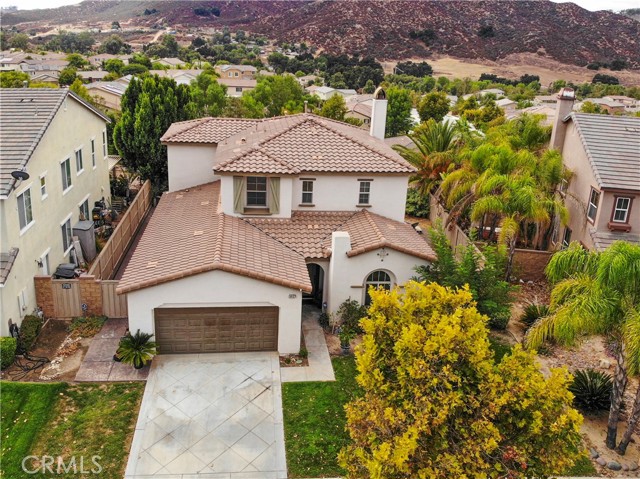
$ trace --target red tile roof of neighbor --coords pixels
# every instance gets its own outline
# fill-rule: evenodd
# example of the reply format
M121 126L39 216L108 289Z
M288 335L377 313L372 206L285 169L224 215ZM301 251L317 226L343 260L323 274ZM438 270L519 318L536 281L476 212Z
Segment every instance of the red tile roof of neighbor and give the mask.
M215 173L283 173L296 174L300 172L363 173L411 174L415 169L382 140L371 137L366 131L345 123L310 114L303 114L259 120L248 120L225 118L207 118L173 124L161 139L164 144L185 143L216 144L218 148L216 153L219 163ZM274 168L285 168L274 172Z
M410 225L392 220L366 211L338 211L332 212L294 211L291 218L239 218L223 214L220 209L220 181L172 193L165 193L158 205L120 281L118 292L123 293L145 288L211 270L220 270L310 292L311 286L304 258L326 258L330 256L331 234L335 231L347 231L351 237L352 250L347 255L351 257L384 247L399 251L426 260L435 260L435 254L426 241L416 233Z

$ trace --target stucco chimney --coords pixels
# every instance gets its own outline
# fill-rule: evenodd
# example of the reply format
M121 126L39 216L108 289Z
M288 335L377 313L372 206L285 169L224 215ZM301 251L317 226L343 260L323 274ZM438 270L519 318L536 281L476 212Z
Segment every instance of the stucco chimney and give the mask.
M575 99L575 93L573 89L569 88L562 88L557 97L556 112L556 116L554 121L551 140L550 147L557 150L562 151L567 127L567 125L563 120L571 113Z
M375 91L373 97L372 112L370 128L370 135L376 138L384 139L385 134L387 110L388 102L386 96L386 92L379 86Z

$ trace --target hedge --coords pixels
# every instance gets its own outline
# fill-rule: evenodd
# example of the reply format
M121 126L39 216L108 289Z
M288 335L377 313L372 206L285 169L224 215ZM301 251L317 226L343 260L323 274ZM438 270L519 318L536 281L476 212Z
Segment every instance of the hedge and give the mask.
M27 315L23 320L20 327L20 340L23 347L26 351L31 350L35 343L38 334L42 326L42 320L37 316L31 315Z
M0 337L0 369L5 369L13 364L15 357L17 342L15 338L11 337Z

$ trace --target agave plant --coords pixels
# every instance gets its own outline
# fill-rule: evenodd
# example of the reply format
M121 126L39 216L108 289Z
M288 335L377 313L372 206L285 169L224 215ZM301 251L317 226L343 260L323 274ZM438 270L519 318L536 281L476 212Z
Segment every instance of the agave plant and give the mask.
M525 307L524 311L520 319L521 322L526 325L527 329L530 327L540 318L548 316L550 311L549 306L547 305L536 303L531 303Z
M155 342L150 341L154 334L142 333L138 330L133 336L130 332L121 339L116 355L123 363L132 365L137 369L141 368L152 359L157 352L157 346Z
M592 413L609 410L611 402L612 380L611 375L591 369L575 371L573 383L568 388L574 395L574 403L576 407L585 412L592 412Z

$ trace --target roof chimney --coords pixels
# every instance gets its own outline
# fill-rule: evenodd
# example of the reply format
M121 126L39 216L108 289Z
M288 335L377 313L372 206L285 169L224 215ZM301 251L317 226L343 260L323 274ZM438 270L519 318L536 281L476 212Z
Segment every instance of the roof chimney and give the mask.
M551 148L562 151L563 148L567 125L564 120L572 111L573 106L575 99L575 93L573 89L565 87L561 89L557 97L556 112L556 116L554 121L551 140L550 144Z
M386 92L379 86L375 91L373 97L372 112L370 128L370 135L376 138L384 139L385 134L387 110L388 102L386 96Z

